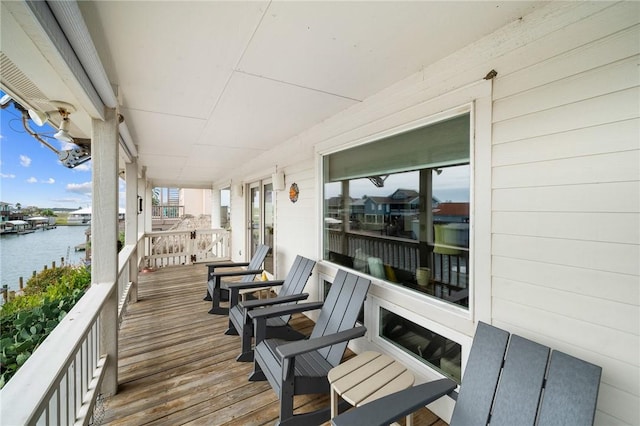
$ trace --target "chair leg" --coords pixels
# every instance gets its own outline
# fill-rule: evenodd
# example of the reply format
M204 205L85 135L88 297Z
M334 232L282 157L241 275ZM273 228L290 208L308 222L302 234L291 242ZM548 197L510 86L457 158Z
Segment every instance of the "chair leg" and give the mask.
M233 324L231 320L229 320L228 323L228 329L223 333L226 335L239 335L238 331L237 330Z
M212 301L212 298L207 288L206 296L202 299L205 301Z
M214 282L212 298L212 308L209 312L209 314L224 315L228 315L228 308L220 307L221 292L220 285L220 277L215 277Z
M287 424L287 422L293 420L294 416L293 412L294 406L294 398L293 383L283 382L280 391L279 399L280 401L280 415L279 420L280 424Z
M266 380L266 376L264 372L262 370L259 364L255 359L255 356L254 358L254 369L252 373L250 373L248 380L251 381L264 381Z
M254 353L251 346L252 336L251 328L251 324L244 324L242 331L241 346L241 353L236 359L236 361L243 362L249 362L254 360Z

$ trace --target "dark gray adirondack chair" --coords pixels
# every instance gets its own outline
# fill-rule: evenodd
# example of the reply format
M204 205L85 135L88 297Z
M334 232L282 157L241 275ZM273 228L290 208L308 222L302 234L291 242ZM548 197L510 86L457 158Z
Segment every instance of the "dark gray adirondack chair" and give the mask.
M448 394L457 400L450 422L451 426L492 425L518 426L533 425L593 425L601 373L600 367L526 339L516 335L509 336L508 332L481 322L477 328L459 393L456 398L454 381L442 379L420 385L388 396L342 414L331 420L334 426L367 426L388 424Z
M328 393L330 389L327 376L329 370L339 364L344 354L349 340L363 336L367 330L364 326L354 327L360 310L363 304L370 284L369 280L339 269L324 303L320 302L300 303L294 305L269 307L251 311L249 315L254 320L256 341L254 368L250 380L268 380L280 400L280 425L304 425L319 424L330 419L330 407L310 413L293 414L294 395L307 394ZM308 340L287 342L277 339L264 339L267 319L285 313L303 312L310 309L322 308L319 317Z
M298 255L294 261L285 280L269 281L260 281L249 283L228 283L230 294L229 327L225 334L231 335L240 334L242 343L241 354L237 357L237 361L246 362L253 361L252 339L253 335L253 323L249 316L249 312L254 309L269 306L291 304L308 298L308 294L302 292L311 274L316 262L312 260ZM291 328L288 324L292 314L286 314L281 316L267 319L266 324L266 337L287 340L298 340L307 336ZM268 286L270 287L281 285L281 289L277 297L239 302L239 290Z
M270 249L268 245L259 245L251 259L250 262L219 262L207 264L208 269L207 278L207 296L203 299L212 301L212 308L209 312L210 314L227 315L229 310L228 308L219 306L222 299L228 300L228 293L227 282L222 281L223 278L242 276L241 282L252 282L257 274L263 273L262 265ZM220 272L216 272L217 269L230 267L246 267L246 269L234 271Z

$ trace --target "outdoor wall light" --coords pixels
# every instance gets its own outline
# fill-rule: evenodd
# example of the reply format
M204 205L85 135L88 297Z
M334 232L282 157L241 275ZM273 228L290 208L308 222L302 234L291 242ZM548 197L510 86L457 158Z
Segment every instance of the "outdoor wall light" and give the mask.
M41 126L50 121L50 113L32 110L28 111L20 105L14 102L15 107L22 113L22 122L25 129L28 133L42 144L57 154L59 160L65 167L72 168L91 160L90 139L79 139L76 141L69 135L69 113L75 111L74 107L70 104L60 101L50 101L50 103L56 106L62 118L60 123L59 130L53 137L62 142L73 143L76 145L70 149L59 150L54 147L29 127L28 119L31 119L36 125Z
M58 132L54 134L54 138L62 142L73 143L74 140L69 133L69 129L70 121L69 117L71 113L75 111L74 106L66 102L53 100L48 102L55 106L62 119L60 123ZM50 112L33 110L29 110L28 114L30 118L37 126L41 126L50 121Z
M69 143L73 143L74 139L70 135L68 130L69 128L69 113L65 111L61 110L60 113L63 117L59 127L59 131L55 134L54 133L54 138L60 141Z

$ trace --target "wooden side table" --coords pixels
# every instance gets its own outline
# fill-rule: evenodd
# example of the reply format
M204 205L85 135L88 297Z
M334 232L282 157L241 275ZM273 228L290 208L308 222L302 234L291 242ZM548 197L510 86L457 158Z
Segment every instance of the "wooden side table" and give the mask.
M331 369L327 376L331 389L331 418L335 417L338 413L338 400L339 396L352 405L357 407L387 395L413 386L414 376L401 364L386 355L371 351L367 351ZM411 413L407 418L407 426L411 426L412 418Z

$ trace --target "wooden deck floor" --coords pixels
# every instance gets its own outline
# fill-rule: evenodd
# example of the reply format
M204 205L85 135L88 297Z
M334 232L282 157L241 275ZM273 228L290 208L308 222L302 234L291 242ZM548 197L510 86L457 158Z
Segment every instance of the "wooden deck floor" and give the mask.
M247 377L252 368L252 363L241 363L234 361L240 346L239 337L223 335L227 325L227 317L207 314L211 302L202 301L205 290L206 268L202 265L166 268L147 274L141 274L138 303L130 304L120 330L119 349L119 393L105 400L102 424L115 425L186 425L254 425L273 424L278 418L277 397L267 382L248 382ZM305 412L329 405L328 395L296 396L296 412ZM446 426L444 422L424 408L413 416L415 425ZM310 331L314 323L300 314L291 321L300 331Z

